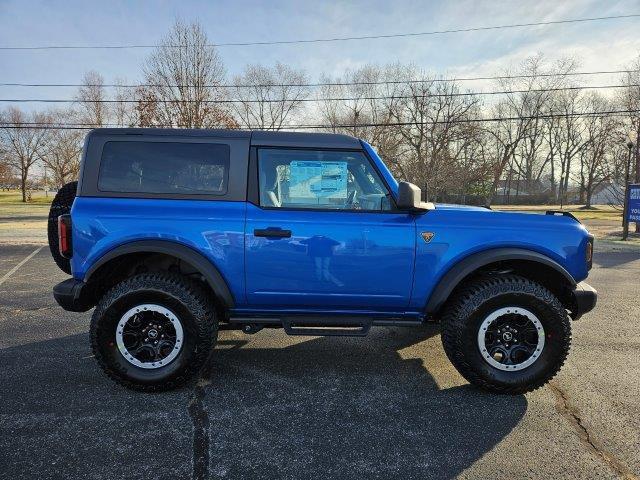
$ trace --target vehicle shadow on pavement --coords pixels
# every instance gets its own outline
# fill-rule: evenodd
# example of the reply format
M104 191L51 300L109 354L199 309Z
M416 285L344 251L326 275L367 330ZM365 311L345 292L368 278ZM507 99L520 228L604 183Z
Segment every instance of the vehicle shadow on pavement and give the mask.
M436 348L414 347L440 332L435 325L422 328L374 329L366 339L325 337L316 338L280 348L254 348L240 340L235 349L232 341L224 342L214 354L203 401L209 417L210 468L211 474L267 478L322 476L330 478L454 478L490 450L515 427L526 412L527 402L524 396L500 396L487 394L468 385L440 390L429 370L431 365L452 370L436 338Z
M90 354L86 333L0 350L2 396L0 406L0 460L11 478L52 476L106 478L126 477L191 478L200 459L204 464L204 476L234 478L300 478L304 477L357 478L453 478L498 444L520 421L528 408L525 396L497 396L466 386L440 389L428 369L451 370L436 338L431 340L437 348L418 344L438 334L436 326L420 328L375 328L367 338L290 338L279 332L253 336L224 332L203 378L189 388L154 395L132 392L118 386L102 375Z
M598 252L594 253L593 263L601 268L615 268L625 264L633 262L640 259L640 255L636 252L609 252L605 255Z

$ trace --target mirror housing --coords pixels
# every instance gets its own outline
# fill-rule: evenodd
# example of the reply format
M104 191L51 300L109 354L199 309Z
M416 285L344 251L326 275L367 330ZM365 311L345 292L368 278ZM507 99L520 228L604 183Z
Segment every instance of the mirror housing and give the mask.
M415 185L411 183L404 181L400 181L398 188L398 199L397 204L400 209L405 210L409 210L414 209L420 205L421 201L421 189Z
M397 206L400 210L411 211L422 211L431 209L429 204L421 201L421 189L414 184L404 181L400 181L398 187L398 193Z

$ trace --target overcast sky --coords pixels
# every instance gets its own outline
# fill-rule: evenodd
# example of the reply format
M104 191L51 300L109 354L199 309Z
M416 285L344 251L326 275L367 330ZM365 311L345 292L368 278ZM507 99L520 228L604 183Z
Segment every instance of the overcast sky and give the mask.
M202 24L212 42L264 41L389 34L640 13L640 0L599 1L583 0L490 1L461 0L423 2L403 0L366 2L242 1L64 1L0 0L0 46L156 44L177 18L187 21L197 20ZM551 59L576 54L582 61L581 70L603 70L623 68L640 53L640 17L564 25L556 25L404 38L293 45L220 47L228 74L236 74L248 63L272 64L279 61L305 70L312 80L317 80L321 73L339 74L346 68L353 68L369 63L385 64L395 62L412 63L430 72L455 75L480 75L495 74L528 56L540 53ZM150 50L78 50L0 51L0 82L78 83L86 70L97 70L109 81L119 78L134 82L141 80L141 66ZM72 97L72 90L35 88L0 87L0 98L53 97ZM615 77L599 77L595 82L615 81Z

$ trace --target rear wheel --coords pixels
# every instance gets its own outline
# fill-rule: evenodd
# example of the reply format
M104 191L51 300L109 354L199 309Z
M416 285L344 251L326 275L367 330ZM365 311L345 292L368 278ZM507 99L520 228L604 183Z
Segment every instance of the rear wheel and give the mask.
M178 387L193 378L204 364L217 339L217 322L214 305L205 291L196 283L179 275L160 273L136 275L118 284L101 299L94 312L90 328L92 348L96 359L107 375L126 387L146 391L161 391Z
M522 393L534 390L548 382L561 368L569 351L571 340L570 323L566 311L558 299L547 289L533 281L516 275L490 276L475 280L461 290L446 307L442 321L442 341L446 354L456 368L470 383L497 393Z
M58 231L58 218L60 215L69 214L77 192L77 180L66 184L58 191L53 200L50 209L48 217L48 226L47 230L48 236L48 241L52 257L59 268L67 274L71 274L71 269L70 260L63 257L59 252Z

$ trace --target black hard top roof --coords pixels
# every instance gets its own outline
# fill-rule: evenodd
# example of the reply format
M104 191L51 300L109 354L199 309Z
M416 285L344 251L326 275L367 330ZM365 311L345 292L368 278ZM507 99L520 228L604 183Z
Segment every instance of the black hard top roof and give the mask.
M358 139L347 135L328 133L302 132L276 131L208 129L175 129L153 128L98 128L90 131L89 136L111 136L120 135L151 136L202 137L235 138L248 138L253 146L290 146L332 148L341 148L360 149L361 145Z

